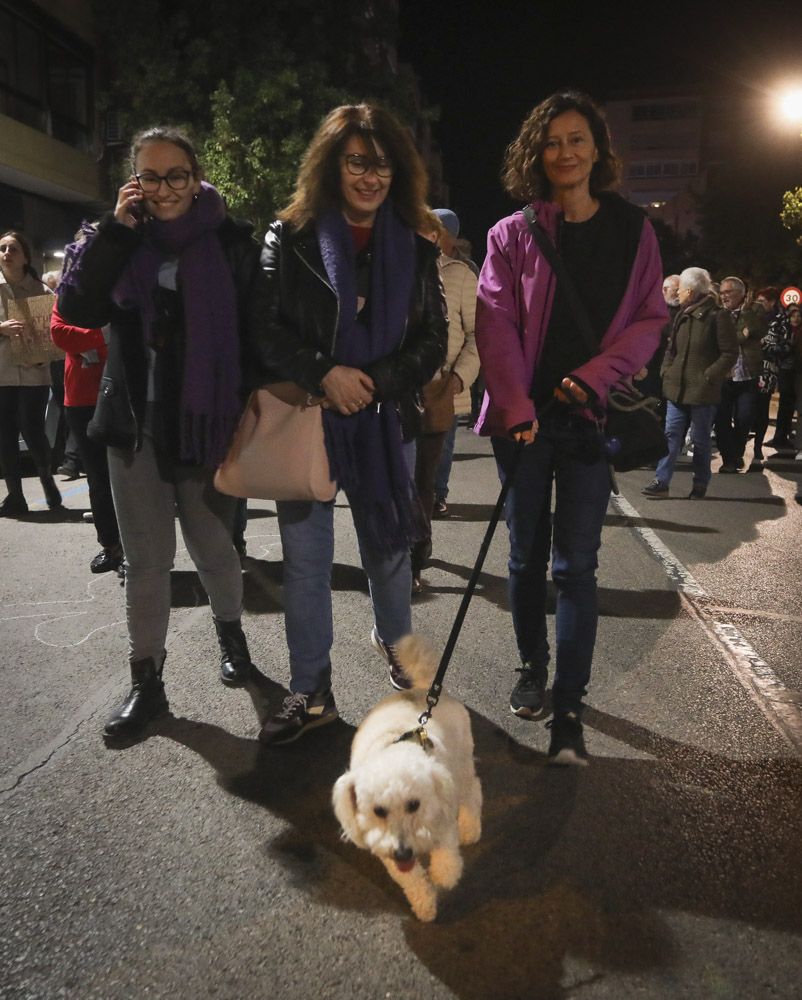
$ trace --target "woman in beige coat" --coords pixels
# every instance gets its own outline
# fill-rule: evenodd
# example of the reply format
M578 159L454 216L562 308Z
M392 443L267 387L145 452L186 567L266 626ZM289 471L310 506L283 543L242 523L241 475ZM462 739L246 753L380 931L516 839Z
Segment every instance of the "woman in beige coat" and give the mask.
M415 479L422 505L430 524L435 505L435 482L447 440L451 437L451 446L457 416L471 412L470 388L479 373L479 359L474 337L477 278L467 264L451 255L454 251L454 238L435 212L430 215L432 232L425 234L440 246L441 252L437 262L439 275L444 289L448 312L448 341L446 358L439 372L424 390L423 434L417 439ZM432 551L430 530L428 536L412 548L413 593L420 592L422 585L421 572Z
M23 323L15 318L9 318L10 303L25 298L51 294L39 279L31 263L31 249L25 237L17 231L7 231L0 236L0 462L8 493L0 505L0 516L19 517L28 512L28 505L23 493L19 443L20 433L24 439L36 466L48 506L54 508L62 506L62 499L50 470L51 457L49 444L45 432L45 417L51 382L49 363L26 365L18 363L12 350L12 339L22 333Z

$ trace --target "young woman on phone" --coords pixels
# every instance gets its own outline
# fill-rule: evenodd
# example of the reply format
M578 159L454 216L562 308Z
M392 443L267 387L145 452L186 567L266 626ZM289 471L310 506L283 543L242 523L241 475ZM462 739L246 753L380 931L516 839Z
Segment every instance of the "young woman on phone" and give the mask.
M109 470L126 563L126 603L132 690L104 727L108 735L133 735L167 707L162 678L171 600L170 574L176 550L175 515L179 518L186 546L208 595L221 651L221 680L230 687L246 683L253 668L240 621L243 593L239 558L231 541L235 500L213 490L212 473L223 458L240 415L247 372L260 382L259 356L266 281L259 265L259 247L251 236L251 227L231 220L216 189L205 181L192 144L183 132L171 127L152 127L135 137L130 152L131 175L119 190L116 206L72 253L59 296L59 312L67 322L90 329L110 324L109 354L91 433L109 446Z

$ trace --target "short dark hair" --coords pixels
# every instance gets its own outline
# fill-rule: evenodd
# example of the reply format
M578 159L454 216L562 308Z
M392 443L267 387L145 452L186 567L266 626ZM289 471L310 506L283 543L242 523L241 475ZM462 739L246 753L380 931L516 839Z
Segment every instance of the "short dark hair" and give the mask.
M775 286L766 286L756 292L755 298L764 298L770 302L778 302L780 295L780 290Z
M185 130L176 126L168 125L159 125L157 126L150 126L136 134L133 138L129 152L129 164L131 173L135 173L136 158L143 146L152 143L164 142L173 144L185 153L191 165L193 176L199 178L203 175L195 148L189 136Z
M369 150L378 142L393 164L393 173L388 196L398 213L407 225L417 231L425 227L426 194L428 182L425 168L408 129L388 111L378 106L361 104L340 106L334 109L323 119L304 154L297 177L295 190L289 203L279 216L282 221L297 229L327 210L340 208L342 201L339 156L351 136L358 136Z
M576 111L588 122L598 154L598 160L593 166L590 177L590 191L593 196L616 185L620 174L620 164L612 149L611 137L605 116L599 106L586 94L571 90L553 94L535 107L524 121L519 133L506 152L501 176L504 188L511 197L517 200L529 202L549 196L551 187L542 164L542 153L548 127L555 118L568 111Z

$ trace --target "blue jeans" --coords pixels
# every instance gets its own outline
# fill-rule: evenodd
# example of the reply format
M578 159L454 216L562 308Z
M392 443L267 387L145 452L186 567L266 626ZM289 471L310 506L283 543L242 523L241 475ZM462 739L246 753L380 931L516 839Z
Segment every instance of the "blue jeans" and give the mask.
M689 404L678 404L668 400L667 406L665 430L669 450L667 455L657 465L655 477L660 484L665 486L669 484L689 426L691 430L693 482L702 485L707 485L711 477L711 431L717 408L716 404L693 405Z
M292 692L312 693L327 690L331 685L331 665L330 654L333 638L331 576L334 554L334 502L305 502L281 501L276 504L283 551L283 585L285 605L285 628L289 654ZM411 575L409 551L405 548L388 557L374 551L369 542L362 515L351 507L363 568L367 574L376 627L379 635L386 643L392 644L411 631Z
M435 499L444 501L447 497L449 491L448 486L453 459L457 426L457 417L455 417L451 428L446 434L435 480Z
M546 617L547 597L547 573L550 556L552 577L557 593L555 621L555 654L556 665L552 702L556 714L568 711L580 712L590 675L598 618L596 574L602 527L610 493L610 476L605 456L577 457L575 429L542 425L533 444L525 447L507 499L505 514L510 536L509 589L513 624L521 661L544 670L550 659ZM517 445L512 441L494 437L493 446L502 481L509 470ZM578 437L596 436L596 430L589 423ZM556 494L553 515L551 506L553 488Z

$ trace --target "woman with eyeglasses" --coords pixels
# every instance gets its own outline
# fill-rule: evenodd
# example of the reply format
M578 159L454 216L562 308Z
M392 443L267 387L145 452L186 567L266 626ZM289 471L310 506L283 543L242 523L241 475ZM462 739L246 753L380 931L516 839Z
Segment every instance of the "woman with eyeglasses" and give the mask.
M240 562L231 540L235 500L213 490L213 472L224 457L241 412L245 383L265 381L259 356L265 342L266 284L250 225L230 219L217 189L204 181L194 148L184 133L172 127L152 127L135 137L130 152L130 177L119 190L116 206L85 239L70 247L58 307L65 322L89 329L111 325L108 358L89 435L108 445L109 471L126 564L126 604L132 689L104 726L109 736L137 735L148 721L168 708L162 680L171 602L170 574L176 551L175 518L177 513L187 548L209 598L221 653L221 679L227 686L243 686L251 676L252 666L240 620L243 596Z
M270 281L270 341L281 378L297 383L321 407L331 472L348 500L369 585L374 618L371 642L388 663L394 687L409 687L395 656L394 644L411 629L411 590L410 547L425 527L404 444L419 431L403 418L416 409L412 399L443 362L447 336L444 301L438 278L435 246L416 234L425 221L426 173L407 130L387 111L367 105L337 107L322 122L303 158L292 200L268 232L261 260ZM279 711L264 722L259 739L268 744L286 743L338 717L331 689L332 604L331 587L334 535L333 502L279 502L277 506L284 561L285 623L290 662L290 694Z
M21 518L29 511L23 491L19 441L22 436L35 463L48 506L52 509L62 507L62 499L51 472L51 451L45 430L45 418L51 383L50 365L46 362L35 364L21 364L12 347L12 339L22 334L25 325L18 319L9 317L11 303L22 299L51 294L32 266L31 249L24 234L11 229L0 236L0 462L8 494L0 504L0 517Z

